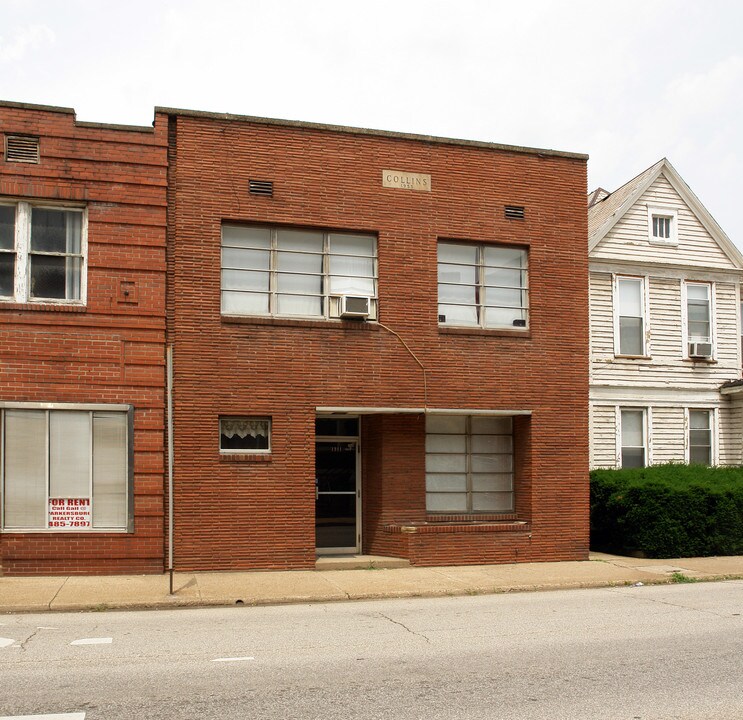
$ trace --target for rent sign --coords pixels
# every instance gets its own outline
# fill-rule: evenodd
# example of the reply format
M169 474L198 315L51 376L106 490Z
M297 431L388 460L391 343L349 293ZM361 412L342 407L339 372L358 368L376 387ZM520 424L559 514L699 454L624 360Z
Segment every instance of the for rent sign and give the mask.
M49 528L91 528L91 505L90 498L49 498L49 505L48 509L49 521Z

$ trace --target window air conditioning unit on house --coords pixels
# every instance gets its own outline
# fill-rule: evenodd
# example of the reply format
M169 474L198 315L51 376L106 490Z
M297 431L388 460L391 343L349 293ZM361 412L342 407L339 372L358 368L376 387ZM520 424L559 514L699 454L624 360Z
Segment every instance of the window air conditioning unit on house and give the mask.
M345 295L341 297L340 310L340 317L345 318L351 318L364 319L369 317L371 300L369 297Z
M689 344L689 358L710 358L712 355L712 344L708 342L693 342Z

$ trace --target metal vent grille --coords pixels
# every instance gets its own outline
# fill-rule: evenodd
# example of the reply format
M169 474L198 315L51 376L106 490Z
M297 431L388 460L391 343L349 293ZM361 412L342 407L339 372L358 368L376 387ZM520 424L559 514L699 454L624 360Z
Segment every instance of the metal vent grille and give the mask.
M255 195L271 197L273 194L273 182L271 181L249 179L249 193Z
M5 159L8 161L38 164L40 159L39 150L39 138L32 137L5 135Z
M508 219L521 219L521 220L525 218L525 210L524 206L515 206L507 205L504 210L505 218Z

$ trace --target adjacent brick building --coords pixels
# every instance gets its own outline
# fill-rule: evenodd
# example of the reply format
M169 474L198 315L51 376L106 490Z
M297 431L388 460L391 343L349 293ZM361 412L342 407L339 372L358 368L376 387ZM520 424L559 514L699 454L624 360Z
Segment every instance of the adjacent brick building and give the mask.
M0 166L0 411L2 514L0 557L4 574L163 572L172 549L176 571L314 567L317 554L364 553L403 557L418 565L583 559L588 553L588 346L585 155L364 130L157 108L152 129L76 122L73 110L6 103L0 105L4 153ZM166 507L166 345L173 349L173 542L170 548Z
M175 566L182 570L314 567L317 553L368 553L403 557L418 565L585 559L588 551L588 331L585 156L481 143L157 108L156 127L169 123L168 340L174 347Z
M4 141L0 170L0 412L2 516L0 539L0 573L17 574L161 572L163 568L163 474L167 121L160 117L153 129L77 122L73 110L2 102L0 106L0 134Z

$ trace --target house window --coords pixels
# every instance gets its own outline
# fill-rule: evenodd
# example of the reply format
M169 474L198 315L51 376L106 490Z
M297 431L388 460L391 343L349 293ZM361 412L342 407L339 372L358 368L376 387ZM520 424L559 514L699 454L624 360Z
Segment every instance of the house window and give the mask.
M668 208L658 208L648 207L648 233L650 242L659 244L672 245L678 244L677 223L678 218L676 210Z
M57 208L31 205L25 201L13 204L0 205L0 299L27 302L35 301L80 303L84 301L85 269L85 212L80 209Z
M525 328L528 324L528 284L527 251L519 248L491 245L480 245L440 242L438 246L438 311L440 324L448 326L494 328Z
M714 348L712 333L712 286L707 283L685 283L686 309L686 329L689 357L712 357Z
M646 466L647 462L647 414L645 409L621 408L620 413L620 449L620 464L622 468L641 468Z
M369 317L375 318L377 289L376 237L368 235L250 226L222 225L222 260L221 301L222 313L226 315L254 315L315 318L339 317L343 296L358 296L370 299Z
M615 351L616 355L637 356L646 356L645 342L645 282L644 278L617 276L615 284Z
M688 462L706 465L712 465L712 412L709 410L688 410Z
M223 417L219 419L220 441L220 451L226 453L268 453L271 449L270 441L271 429L271 423L270 418L260 417Z
M426 419L426 507L428 512L469 513L505 513L514 511L513 468L513 440L512 419L507 417L454 416L428 415Z
M67 530L78 531L127 529L129 522L130 463L129 456L130 419L128 412L88 410L53 410L8 408L2 411L2 457L3 529L8 531L21 530Z

